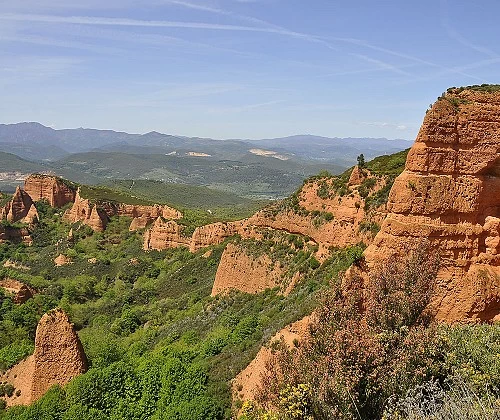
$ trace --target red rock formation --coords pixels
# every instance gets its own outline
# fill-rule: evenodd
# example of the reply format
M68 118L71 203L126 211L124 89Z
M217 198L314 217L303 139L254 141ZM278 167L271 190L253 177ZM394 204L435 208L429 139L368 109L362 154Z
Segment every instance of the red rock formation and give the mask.
M415 242L419 238L428 238L433 249L441 255L441 268L438 274L437 289L432 303L438 319L452 321L467 319L488 320L500 318L500 126L500 93L489 93L470 90L448 92L427 113L415 143L408 156L405 170L396 180L390 194L388 206L389 213L373 243L364 253L369 268L377 261L404 249L403 244Z
M72 260L68 257L62 254L59 254L54 260L54 265L58 267L70 264L72 264Z
M53 207L62 207L69 203L74 202L76 193L76 188L66 181L54 176L34 174L25 179L24 189L31 197L36 202L45 199Z
M255 257L247 254L244 248L237 244L229 243L223 253L217 272L211 295L213 296L230 290L235 289L248 293L257 293L269 288L281 286L284 270L280 267L279 262L273 262L270 257L266 254Z
M39 215L37 210L34 204L33 203L30 207L28 212L23 221L24 222L31 225L35 224L39 222Z
M385 218L385 208L376 209L368 215L364 208L365 200L360 195L356 187L352 186L345 195L333 194L325 198L318 197L318 191L322 182L330 186L332 181L319 180L306 183L298 195L299 200L298 205L303 211L291 209L286 207L277 211L272 206L257 213L248 220L247 225L271 228L310 237L317 243L325 247L344 247L362 242L369 244L373 239L371 233L361 229L361 223L369 221L379 223ZM371 192L377 192L385 183L387 179L379 179ZM320 214L331 213L331 220L324 219Z
M219 244L229 237L233 236L237 234L244 235L245 231L246 221L238 221L236 222L220 222L199 227L195 229L190 242L190 251L195 252L206 247Z
M174 221L166 220L160 217L158 217L151 228L145 232L143 249L148 250L162 250L170 248L185 247L189 247L190 242L190 238L187 238L182 235L182 227Z
M66 313L59 308L44 315L38 323L36 333L34 354L8 371L0 379L13 384L15 388L21 392L19 397L15 396L6 399L8 405L30 404L40 398L53 385L58 384L62 386L66 384L75 377L85 372L88 366L86 357L80 341Z
M177 220L183 217L181 212L175 209L165 205L161 206L159 205L149 206L121 204L117 206L115 215L132 217L133 219L129 228L130 231L133 231L146 228L149 224L153 223L159 216L165 219Z
M78 189L73 206L65 212L64 217L65 220L71 223L81 222L89 226L94 230L100 232L104 231L108 222L108 217L105 211L96 205L91 205L90 200L86 199L82 199Z
M65 385L73 378L83 373L87 370L87 360L80 341L66 313L59 308L44 315L41 319L37 327L35 342L34 362L35 366L32 384L31 385L31 400L34 401L41 397L53 384Z
M103 232L106 227L108 222L108 218L105 212L97 207L96 204L92 209L90 215L84 222L86 224L91 227L94 231L99 232Z
M13 279L7 278L0 280L0 287L10 294L12 294L12 299L15 304L21 304L25 302L33 297L34 291L29 287L25 284Z
M79 189L75 196L75 200L73 206L64 213L64 219L71 223L75 223L79 221L83 222L90 217L91 212L92 208L89 200L81 198Z
M33 241L30 233L27 228L19 228L8 226L4 226L0 225L0 243L8 242L19 243L23 243L27 245L31 245Z
M149 206L143 205L134 205L104 201L93 204L87 199L82 198L77 190L73 207L65 213L65 219L71 223L75 223L79 221L88 225L93 229L97 231L104 231L110 217L117 216L124 216L133 218L129 229L132 231L145 228L159 217L167 219L178 219L182 217L182 213L168 206L156 205Z
M348 184L350 186L356 186L362 184L362 183L368 176L368 171L360 168L356 165L352 171L349 179Z
M2 210L1 215L1 219L6 219L10 222L14 223L23 220L28 214L33 204L31 197L24 191L18 186L11 200L5 206Z

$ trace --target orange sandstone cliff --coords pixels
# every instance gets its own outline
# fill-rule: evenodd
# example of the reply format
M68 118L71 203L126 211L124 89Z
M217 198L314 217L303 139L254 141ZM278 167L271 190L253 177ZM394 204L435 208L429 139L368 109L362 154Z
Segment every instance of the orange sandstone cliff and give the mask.
M7 400L8 406L24 404L29 404L42 396L54 384L65 385L73 378L87 371L87 360L80 341L66 313L59 308L44 315L39 322L36 333L34 354L10 369L0 380L13 384L16 390L20 390L20 395L15 394Z
M266 254L255 256L250 255L246 252L245 248L238 244L229 243L224 250L216 275L215 281L212 290L212 296L231 289L236 289L248 293L257 293L268 288L273 288L281 285L281 282L284 271L278 261L274 261Z
M408 156L404 172L397 178L391 190L387 207L389 213L374 241L365 252L368 270L378 261L403 250L403 244L416 242L420 238L427 238L434 252L439 253L441 262L435 294L432 303L438 319L451 322L459 320L494 320L500 318L500 92L485 92L472 89L450 89L428 111L416 140Z
M108 217L106 213L95 204L92 204L89 199L83 199L80 195L80 190L78 190L75 196L75 200L73 206L65 212L64 217L65 220L71 223L81 222L87 225L97 232L101 232L104 231L108 222Z
M5 206L1 211L0 217L12 223L25 220L29 213L29 219L32 220L35 218L38 220L38 215L35 208L33 204L34 204L29 194L28 194L23 190L18 186L12 198Z
M262 238L262 232L268 232L267 239L277 236L277 247L291 245L289 256L301 251L292 244L287 244L279 234L299 235L300 241L308 244L304 251L313 250L315 260L321 263L328 258L332 247L345 247L363 242L367 244L373 240L374 231L385 216L385 205L368 206L366 198L378 193L391 180L386 176L376 176L368 170L355 167L351 172L339 177L314 177L307 181L299 191L287 199L267 207L241 223L238 229L234 229L233 234L238 234L243 238L249 238L257 241L257 249ZM292 261L276 261L265 255L255 256L245 250L244 243L228 244L221 258L212 291L212 296L231 289L235 289L249 293L257 293L269 288L280 287L280 293L288 294L302 277L300 270L294 271Z
M170 248L185 247L189 247L190 239L182 235L182 226L171 220L166 220L161 217L158 217L151 228L144 233L144 243L143 248L146 250L162 250Z
M76 188L68 182L54 176L37 174L33 174L25 179L24 189L35 202L45 199L50 205L50 206L59 208L64 206L67 204L75 201L76 192Z
M130 229L132 231L145 228L159 217L170 219L178 219L182 217L182 213L177 210L165 205L135 205L103 201L99 201L95 203L81 197L80 190L75 193L75 200L73 206L65 213L64 218L71 223L81 222L91 227L93 230L101 232L105 230L111 216L124 216L132 218Z

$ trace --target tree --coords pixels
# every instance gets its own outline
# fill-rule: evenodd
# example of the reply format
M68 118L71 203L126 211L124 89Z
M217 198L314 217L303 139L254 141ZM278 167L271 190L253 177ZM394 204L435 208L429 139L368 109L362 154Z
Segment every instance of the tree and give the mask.
M361 155L357 156L358 167L360 168L364 168L365 166L365 159L363 154L359 154Z

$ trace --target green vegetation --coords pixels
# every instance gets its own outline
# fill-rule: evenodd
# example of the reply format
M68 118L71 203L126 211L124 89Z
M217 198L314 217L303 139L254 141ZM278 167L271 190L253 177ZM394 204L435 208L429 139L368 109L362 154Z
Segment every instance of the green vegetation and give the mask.
M366 168L376 175L392 175L396 176L400 174L404 169L409 149L390 155L386 155L378 157L370 161L366 164Z
M307 342L291 349L282 342L270 365L257 398L265 409L261 410L251 405L244 405L244 419L330 419L414 419L498 418L500 411L498 403L499 368L498 349L500 327L496 325L446 327L435 324L426 309L434 287L438 261L430 253L424 242L414 249L407 249L405 260L390 259L386 264L375 269L366 290L362 293L356 286L361 280L354 277L347 283L335 284L326 293Z
M447 89L447 93L458 94L465 90L471 90L475 91L491 93L500 91L500 85L496 84L483 84L479 85L473 85L461 87L452 87Z
M184 184L167 183L159 181L147 180L114 180L109 184L114 190L118 190L150 202L160 203L170 205L174 207L208 209L235 206L250 206L255 202L249 199L243 198L231 193L212 189L206 187Z
M150 205L154 204L153 201L150 201L133 196L129 193L126 193L102 186L94 186L80 185L80 194L83 199L88 199L92 202L108 202L121 203L135 205Z
M363 154L359 154L361 155L357 156L357 163L359 167L361 169L365 167L366 162Z
M42 314L55 307L63 307L77 328L91 366L89 372L75 379L65 388L54 387L40 400L29 407L17 407L0 413L1 419L79 418L147 419L217 419L230 417L230 395L228 383L255 355L261 345L280 329L310 313L318 304L318 294L360 255L361 249L338 250L333 252L331 258L320 264L311 253L317 248L300 235L268 236L262 242L242 241L250 252L268 252L273 261L282 261L289 273L301 271L305 278L292 293L285 297L273 289L257 295L236 293L214 298L210 297L216 270L225 244L213 247L209 258L183 248L144 253L140 234L128 231L129 218L113 218L104 233L97 233L78 223L70 226L61 220L62 211L40 201L37 206L42 221L33 234L33 246L0 244L0 257L28 266L29 270L1 268L0 277L11 277L27 283L38 291L34 298L17 306L4 292L0 296L0 368L6 369L32 352L36 325ZM55 268L52 260L61 253L72 259L71 264ZM68 239L69 228L73 228L73 239Z
M226 243L192 254L186 248L143 252L141 234L128 231L130 218L112 218L105 232L97 233L78 222L70 226L61 220L65 209L52 209L45 201L36 204L41 220L39 225L32 233L33 245L0 243L0 261L10 260L29 269L0 268L0 278L15 278L37 290L34 298L16 306L10 295L0 290L0 370L5 370L32 353L37 322L44 313L56 307L64 308L77 329L90 363L90 370L63 387L53 386L45 396L29 407L16 407L6 410L3 396L19 392L10 384L0 384L0 420L71 419L167 419L210 420L231 418L230 380L249 364L260 348L283 327L317 310L310 341L296 343L292 350L279 343L272 346L277 352L258 398L264 408L241 400L242 419L403 419L495 418L499 416L500 360L500 325L435 325L426 309L434 286L437 263L424 244L406 251L406 260L393 259L375 269L366 289L361 291L362 279L354 277L350 282L341 276L353 264L362 266L364 245L332 250L329 259L321 262L314 256L319 247L306 236L262 229L260 240L231 238L252 257L269 256L270 268L281 267L283 287L299 272L302 279L287 297L274 289L253 295L232 291L224 296L210 297L218 264ZM94 200L123 201L122 195L146 203L163 196L168 204L170 195L180 188L179 200L189 200L192 189L145 181L133 186L122 180L112 187L87 188L85 193ZM184 211L184 234L189 235L195 226L232 217L230 205L235 205L237 214L253 211L252 202L229 195L218 197L203 188L204 202ZM366 168L378 177L389 176L387 184L375 193L376 178L367 179L358 187L368 211L385 202L394 177L402 171L407 151L366 162ZM298 193L265 209L270 218L282 210L310 216L315 226L331 221L334 215L325 211L308 211L301 206ZM305 182L317 182L320 199L350 193L347 186L350 170L337 178L326 172ZM358 230L375 235L381 227L370 219L361 222ZM61 253L73 263L56 268L52 260ZM71 228L74 238L67 238Z

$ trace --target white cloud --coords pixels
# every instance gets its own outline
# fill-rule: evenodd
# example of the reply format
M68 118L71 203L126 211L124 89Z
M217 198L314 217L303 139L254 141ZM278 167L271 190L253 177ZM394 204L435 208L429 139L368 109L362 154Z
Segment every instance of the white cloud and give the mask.
M396 123L384 122L376 121L374 122L362 122L359 124L364 125L371 126L381 128L388 128L395 129L400 131L404 131L409 129L411 127L409 127L405 124L400 123Z

